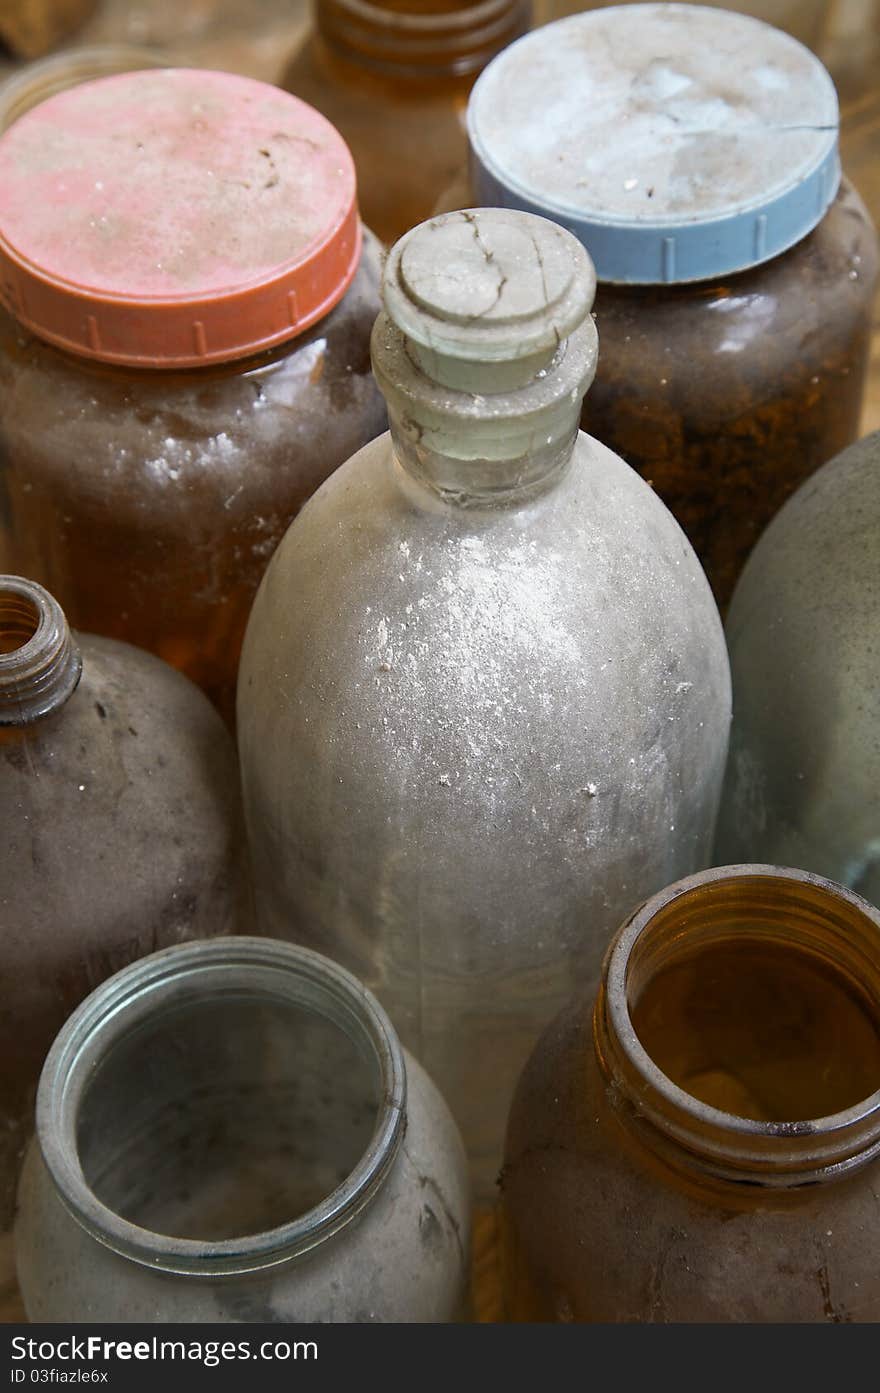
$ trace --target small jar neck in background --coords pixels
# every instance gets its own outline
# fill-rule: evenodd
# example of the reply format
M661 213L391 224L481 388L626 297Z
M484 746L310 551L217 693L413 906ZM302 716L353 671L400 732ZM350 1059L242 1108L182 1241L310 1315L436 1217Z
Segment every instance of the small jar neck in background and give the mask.
M315 22L318 33L334 53L362 67L402 78L451 77L478 73L492 57L527 29L532 9L529 0L430 0L316 0Z
M695 1098L667 1077L648 1054L635 1031L631 1010L648 983L673 963L681 963L690 951L740 940L791 950L793 957L807 954L859 985L880 1021L880 913L851 892L810 873L765 866L713 868L671 886L641 906L616 937L606 957L593 1020L594 1043L609 1102L628 1132L672 1167L694 1179L777 1191L836 1180L880 1156L880 1091L834 1115L797 1121L764 1121L723 1112Z
M0 727L24 727L56 711L67 701L79 682L82 665L80 653L72 638L64 613L55 599L38 584L20 577L0 575Z

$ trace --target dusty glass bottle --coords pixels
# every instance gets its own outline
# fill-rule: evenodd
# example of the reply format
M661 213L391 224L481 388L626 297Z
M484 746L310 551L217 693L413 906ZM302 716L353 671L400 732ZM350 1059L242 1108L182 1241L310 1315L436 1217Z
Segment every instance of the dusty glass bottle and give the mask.
M719 860L759 855L792 862L840 881L880 904L880 744L880 432L847 449L802 486L768 527L748 561L729 612L728 634L735 694L735 712L716 851Z
M391 431L357 454L315 497L281 544L261 586L249 621L239 682L239 741L261 929L325 949L366 980L447 1097L462 1129L482 1193L492 1188L512 1085L539 1029L596 963L625 910L650 890L707 862L727 742L730 677L718 614L696 557L672 517L632 469L578 429L581 400L596 366L596 332L588 312L595 282L578 241L543 218L484 209L433 220L404 237L390 253L383 282L385 307L373 334L373 367L389 407Z
M844 888L808 873L762 865L716 868L671 886L643 905L622 928L606 958L596 1004L582 994L547 1030L524 1071L511 1112L502 1180L505 1299L512 1319L605 1322L779 1322L876 1321L880 1316L880 1275L876 1261L880 1172L880 913Z
M641 472L670 507L697 551L723 609L746 557L766 523L803 479L858 436L878 261L876 232L856 191L839 175L837 94L821 62L796 40L748 16L694 5L644 4L594 10L538 29L498 56L479 79L468 104L471 180L445 192L439 207L493 204L521 208L557 220L582 239L597 269L596 319L602 343L602 362L584 407L583 426Z
M250 916L235 751L222 721L199 691L152 655L116 641L70 631L58 602L38 585L20 577L0 576L0 922L2 929L0 969L0 1230L9 1224L20 1152L27 1133L39 1071L53 1038L71 1009L106 976L152 948L248 927Z
M464 1149L446 1105L418 1062L404 1053L385 1013L358 981L329 960L301 948L257 938L234 937L173 948L146 958L107 981L72 1016L57 1038L42 1073L37 1105L37 1135L23 1172L15 1237L19 1281L28 1316L33 1321L233 1322L450 1321L466 1313L468 1280L469 1202Z
M0 139L0 295L9 313L0 313L0 555L4 568L33 576L58 595L73 625L139 643L186 672L231 716L241 635L266 560L304 499L348 455L384 427L384 408L369 374L368 335L378 306L379 259L375 239L360 236L352 161L341 139L319 114L277 89L233 75L182 69L157 69L110 76L62 91L18 118Z
M501 48L524 32L529 22L531 0L315 0L315 26L291 61L282 82L292 92L321 110L341 132L355 156L363 218L383 241L390 243L429 215L440 191L448 184L467 157L464 118L468 95L478 73Z

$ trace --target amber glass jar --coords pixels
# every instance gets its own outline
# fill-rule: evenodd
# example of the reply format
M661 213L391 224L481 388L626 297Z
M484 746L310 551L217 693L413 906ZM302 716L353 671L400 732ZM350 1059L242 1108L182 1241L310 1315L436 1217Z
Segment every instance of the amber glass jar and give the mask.
M544 1033L521 1079L510 1117L503 1176L505 1289L509 1313L515 1319L611 1322L767 1322L876 1321L880 1318L880 1273L876 1261L880 1172L880 913L852 892L805 872L761 866L713 869L675 884L644 904L622 928L608 951L594 1011L585 997L577 1001Z
M47 1049L69 1012L107 976L155 948L247 928L251 918L234 746L219 716L194 685L150 654L114 640L70 631L58 601L29 579L0 575L0 1061L0 1233L9 1222L21 1147L29 1129L34 1091Z
M388 244L429 215L440 191L450 182L466 158L465 108L474 79L492 57L528 27L531 0L329 0L315 0L315 27L290 62L282 82L292 92L321 110L341 132L354 154L364 221Z
M692 5L647 4L596 10L545 26L499 55L480 78L468 106L472 188L447 191L441 206L494 203L537 212L562 223L582 239L596 266L599 283L594 311L603 351L581 423L649 480L688 533L724 608L746 556L767 522L801 480L857 437L878 261L876 234L860 198L839 173L837 93L820 62L794 39L748 16Z
M369 371L369 335L378 307L378 244L358 226L353 166L343 141L319 114L278 89L228 74L172 69L122 73L63 91L25 114L0 137L0 294L8 312L0 315L0 557L5 568L32 575L58 595L73 625L136 642L183 669L231 716L239 648L252 597L274 546L305 499L349 454L381 430L386 414Z

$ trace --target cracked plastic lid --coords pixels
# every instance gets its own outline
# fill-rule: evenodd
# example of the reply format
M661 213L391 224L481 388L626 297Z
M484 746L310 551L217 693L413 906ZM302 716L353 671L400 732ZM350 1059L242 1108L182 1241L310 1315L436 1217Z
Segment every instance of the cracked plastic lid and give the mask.
M313 108L274 87L238 75L174 68L123 73L67 89L28 111L0 137L0 298L13 315L40 337L83 356L142 367L188 367L243 357L290 339L324 315L340 300L355 274L360 252L354 167L348 148L333 126Z
M383 282L383 297L387 312L411 342L444 357L485 363L513 361L551 352L584 320L594 300L595 276L590 259L576 239L547 219L495 207L451 212L421 224L398 241L388 255Z
M544 214L574 232L589 250L601 282L658 283L707 279L762 263L798 242L818 223L836 194L840 176L838 149L839 108L832 80L819 60L798 41L749 16L693 5L641 3L585 12L538 29L502 52L486 69L472 92L467 117L475 195L479 201Z

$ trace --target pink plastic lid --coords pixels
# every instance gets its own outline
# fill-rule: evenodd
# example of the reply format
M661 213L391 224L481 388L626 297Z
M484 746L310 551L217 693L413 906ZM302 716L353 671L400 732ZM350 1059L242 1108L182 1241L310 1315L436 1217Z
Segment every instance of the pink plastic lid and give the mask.
M118 74L62 91L26 113L0 137L0 298L14 316L37 335L72 352L100 360L143 367L187 367L244 357L290 338L318 320L340 300L355 274L361 250L354 167L348 148L334 127L312 107L272 86L240 76L203 70L158 69Z

